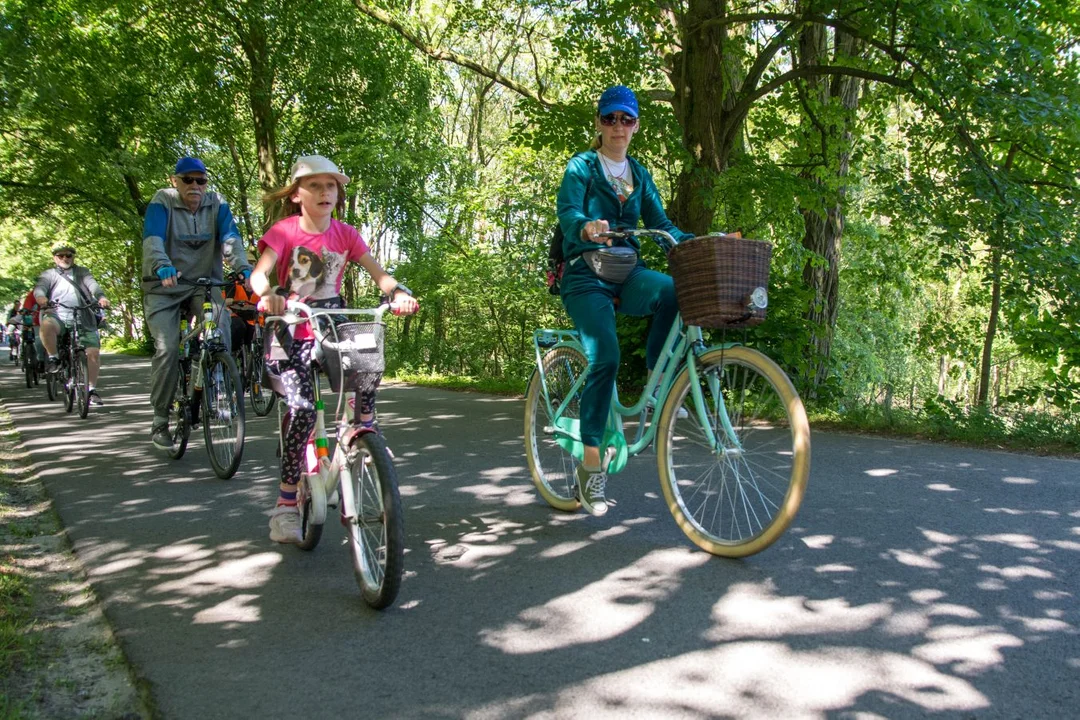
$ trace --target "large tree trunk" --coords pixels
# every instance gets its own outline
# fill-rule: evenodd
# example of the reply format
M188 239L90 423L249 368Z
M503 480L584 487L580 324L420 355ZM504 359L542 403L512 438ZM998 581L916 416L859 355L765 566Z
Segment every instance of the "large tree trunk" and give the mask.
M265 27L261 19L252 20L243 46L250 66L249 91L249 103L252 115L258 162L259 183L264 191L270 191L279 187L278 154L276 135L276 116L273 109L274 70L271 64Z
M692 166L683 171L679 178L670 214L681 229L703 235L710 231L715 211L711 197L714 178L725 170L738 143L744 115L736 116L731 112L747 71L740 61L741 54L728 47L734 43L731 30L726 26L703 23L727 13L727 0L689 0L688 9L680 24L684 39L682 51L673 56L670 76L674 90L672 103L676 117L683 131L683 142L693 159Z
M243 222L246 244L253 253L256 249L255 230L250 211L246 173L234 138L230 137L228 143L237 183L239 207L237 209Z
M803 269L804 282L814 294L805 314L813 329L808 350L810 364L806 379L813 388L824 382L829 372L829 361L838 313L841 244L844 227L844 199L850 161L851 121L859 101L860 82L857 78L820 76L805 81L804 109L810 136L820 140L820 163L833 177L823 178L819 167L804 171L804 179L821 186L822 205L802 208L805 230L802 245L814 254ZM808 25L799 36L799 65L824 65L828 59L828 30L822 25ZM836 33L836 59L854 56L858 50L854 39L843 33ZM836 122L829 106L838 104L845 109L844 120Z

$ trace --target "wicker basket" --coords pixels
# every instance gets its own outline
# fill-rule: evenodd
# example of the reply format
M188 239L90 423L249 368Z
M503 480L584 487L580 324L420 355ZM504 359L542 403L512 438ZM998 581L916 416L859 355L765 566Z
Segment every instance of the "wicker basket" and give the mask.
M369 374L382 374L385 368L384 347L384 333L385 327L382 323L368 322L349 322L336 325L336 342L343 342L347 347L340 349L323 348L322 364L330 381L331 389L335 392L340 392L343 386L346 391L358 390L363 376Z
M755 297L759 306L766 299L772 245L766 242L725 235L708 235L679 243L669 254L669 268L674 280L679 307L685 323L710 328L746 327L759 324L766 319L766 307L751 306L751 295L760 288Z

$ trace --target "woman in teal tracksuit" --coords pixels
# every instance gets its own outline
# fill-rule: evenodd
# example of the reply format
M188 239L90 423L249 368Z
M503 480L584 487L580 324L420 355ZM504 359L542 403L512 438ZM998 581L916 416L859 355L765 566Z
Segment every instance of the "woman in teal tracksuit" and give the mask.
M584 508L593 515L602 515L608 510L605 497L606 473L601 463L600 448L621 355L615 328L615 298L619 299L619 312L637 316L654 315L646 347L647 368L654 367L678 309L671 276L648 269L641 260L621 285L601 280L582 259L581 254L611 241L598 236L609 229L635 229L641 221L646 228L667 231L680 241L694 235L680 231L667 217L657 189L649 172L626 153L638 125L638 104L633 91L621 85L605 89L599 100L596 119L597 139L591 149L570 159L558 193L557 210L564 237L564 272L561 282L561 299L579 334L591 367L580 400L582 440L585 446L584 462L577 470L578 494ZM640 251L636 237L628 241Z

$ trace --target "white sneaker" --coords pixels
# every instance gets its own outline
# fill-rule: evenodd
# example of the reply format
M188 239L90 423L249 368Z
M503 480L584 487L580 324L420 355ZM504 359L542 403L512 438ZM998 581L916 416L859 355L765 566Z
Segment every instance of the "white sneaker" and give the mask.
M302 542L302 532L300 515L297 506L277 506L274 510L269 521L270 531L270 539L275 542L290 544L298 544Z

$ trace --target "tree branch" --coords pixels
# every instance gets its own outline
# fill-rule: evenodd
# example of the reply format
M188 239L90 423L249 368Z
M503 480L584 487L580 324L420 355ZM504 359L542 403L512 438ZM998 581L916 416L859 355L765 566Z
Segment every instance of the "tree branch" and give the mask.
M53 185L43 184L39 185L16 181L0 179L0 186L34 193L52 193L61 197L72 196L80 198L85 201L103 208L125 221L133 220L131 210L108 198L94 195L78 187L67 185ZM58 198L47 203L59 202Z
M546 107L551 107L553 103L544 98L541 91L537 92L526 86L463 55L431 46L402 23L383 10L369 5L361 0L352 0L355 7L363 14L391 28L419 50L434 59L449 62L469 69L484 77L488 78L522 96Z

